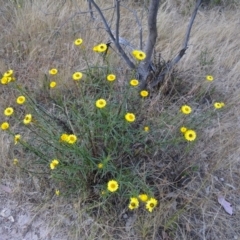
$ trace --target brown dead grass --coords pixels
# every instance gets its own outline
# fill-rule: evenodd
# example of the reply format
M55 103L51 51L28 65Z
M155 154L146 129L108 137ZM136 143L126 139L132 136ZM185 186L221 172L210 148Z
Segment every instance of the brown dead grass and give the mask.
M180 165L186 166L197 162L199 166L199 172L192 174L186 186L184 183L169 196L161 196L165 204L161 204L153 216L142 212L130 213L124 210L120 212L111 212L112 216L100 216L96 209L95 218L87 214L85 207L86 197L83 193L76 197L64 199L53 196L53 186L46 186L46 182L21 171L12 165L11 139L6 133L1 133L0 184L7 186L12 189L12 193L5 193L0 189L0 202L3 207L11 209L13 215L16 220L14 224L5 221L0 232L13 239L24 237L28 239L83 239L215 239L239 239L240 235L239 223L240 219L239 183L240 169L239 163L240 149L240 121L239 117L240 109L239 101L240 97L239 82L240 74L239 29L239 21L240 10L232 8L221 10L215 8L208 10L200 10L194 25L187 52L177 67L178 76L186 83L190 82L193 87L208 74L213 74L216 80L212 83L216 89L213 101L223 101L227 104L223 115L200 133L200 139L191 154L181 160ZM82 37L85 41L85 48L90 49L99 42L105 42L109 39L98 16L94 24L87 15L79 13L88 7L86 1L46 1L25 1L20 9L12 2L1 2L0 30L1 34L0 45L0 72L5 72L9 67L15 70L18 81L33 91L38 92L42 87L43 74L53 67L63 69L62 80L67 81L67 76L73 71L86 67L75 50L72 43L75 38ZM159 37L155 52L160 52L166 61L171 58L180 50L190 15L183 16L183 5L177 9L170 4L165 6L159 15L158 20ZM125 8L121 24L122 36L132 40L132 44L137 46L138 27L129 28L129 23L134 22L134 18ZM224 195L228 201L232 203L234 210L234 216L227 215L217 202L218 194ZM12 95L11 89L1 87L1 101L0 112L12 101ZM152 109L156 111L159 95L151 101ZM113 65L118 64L125 71L126 66L118 59L114 59ZM101 61L90 53L89 62ZM213 59L213 65L205 64L201 56L205 56L208 62ZM22 217L28 215L25 225L20 224ZM137 10L138 4L133 4L140 15L142 10ZM143 29L146 29L145 19L143 18ZM133 7L127 0L126 6ZM111 17L111 10L105 12Z

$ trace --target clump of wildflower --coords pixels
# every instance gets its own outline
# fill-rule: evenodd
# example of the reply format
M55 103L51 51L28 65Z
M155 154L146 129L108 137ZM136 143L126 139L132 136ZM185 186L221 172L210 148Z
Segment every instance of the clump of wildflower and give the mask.
M1 129L3 130L7 130L9 127L9 123L7 122L3 122L1 125Z
M55 88L57 84L55 81L51 81L49 86L51 87L49 88Z
M14 111L12 107L9 107L4 110L4 115L7 116L11 116L12 115Z
M18 159L15 158L13 161L13 164L16 165L19 163Z
M49 74L52 75L56 75L58 72L59 71L55 68L54 68L50 70L49 69Z
M191 107L187 105L183 105L183 107L182 105L180 110L182 113L187 115L191 113L192 111Z
M11 70L6 71L3 75L3 77L12 77L13 73L14 73L13 70L9 69Z
M183 126L183 127L180 128L180 130L183 134L184 133L187 131L187 128Z
M56 159L55 159L51 161L50 166L51 171L52 170L56 168L59 163L60 162Z
M60 191L57 189L56 188L55 193L58 197L60 195Z
M137 79L133 79L130 81L130 85L133 86L138 86L139 85L139 81Z
M219 109L225 106L226 105L222 102L215 102L214 105L215 108L218 109Z
M26 100L27 99L23 96L19 96L16 100L17 104L21 104L20 105L24 103Z
M97 165L99 169L102 169L103 167L103 163L100 163Z
M107 45L103 43L100 44L93 47L93 51L98 52L105 52L107 49Z
M110 180L107 185L107 187L108 191L113 192L117 191L117 190L119 186L117 181L115 180Z
M154 211L153 210L156 206L158 202L155 198L150 198L146 203L146 209L150 212Z
M70 144L74 144L77 140L77 139L76 135L72 134L71 133L68 137L68 141L66 141Z
M132 54L137 60L141 61L145 59L146 57L146 55L143 51L139 50L134 50L133 49Z
M95 104L97 108L104 108L106 105L107 104L105 99L98 99Z
M214 79L215 78L211 75L206 75L206 80L209 81L213 81Z
M77 47L78 46L82 44L83 42L84 41L80 38L79 38L75 40L74 43Z
M116 78L117 77L113 74L109 74L108 76L107 74L107 80L111 82L115 80Z
M148 195L146 194L141 194L137 197L143 202L146 202L148 199Z
M21 135L20 134L16 134L14 137L14 141L15 145L18 143L21 138Z
M145 90L142 90L140 93L141 96L143 97L147 97L149 94L149 92Z
M188 129L184 134L185 139L188 141L194 141L196 139L197 135L195 131L194 130Z
M139 206L139 201L136 197L132 197L131 199L130 197L130 202L128 206L129 209L132 210L137 209Z
M135 120L135 115L132 113L129 113L125 114L125 120L129 122L134 122Z
M77 81L81 79L83 75L81 72L75 72L72 76L73 80L76 80Z
M149 126L144 126L144 130L145 132L149 132L150 129Z
M32 115L30 114L26 114L24 119L23 122L26 126L27 124L31 123L32 119Z

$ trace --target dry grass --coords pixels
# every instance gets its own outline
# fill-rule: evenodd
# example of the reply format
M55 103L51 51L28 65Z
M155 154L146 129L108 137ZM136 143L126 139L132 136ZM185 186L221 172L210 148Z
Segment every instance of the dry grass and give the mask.
M1 131L0 184L12 188L12 193L5 193L0 187L0 209L8 208L15 219L15 223L5 222L0 218L1 225L0 232L4 239L94 239L210 239L240 239L239 215L240 205L239 195L240 169L239 159L240 153L240 108L239 104L240 94L239 86L240 70L239 34L240 12L234 5L234 0L233 5L225 9L214 8L200 10L193 28L187 53L176 68L176 76L182 80L181 89L186 85L187 93L179 102L183 102L193 97L200 81L209 73L215 76L214 86L216 90L211 101L224 101L226 105L224 113L205 127L199 135L200 139L189 153L179 158L171 167L176 167L175 178L176 184L171 184L175 189L168 195L162 190L169 187L169 175L164 183L164 170L156 170L160 180L156 182L159 191L160 205L155 213L151 215L144 212L132 213L126 210L111 210L111 216L102 214L101 208L97 208L92 215L86 207L88 199L84 193L64 199L53 196L53 186L49 186L47 181L19 171L11 162L14 155L11 151L11 138ZM62 83L66 82L69 74L77 69L82 69L86 67L72 44L74 39L81 36L85 41L86 50L99 42L106 42L108 38L99 19L93 23L87 15L79 13L88 7L86 1L25 1L19 9L13 1L1 1L0 18L0 73L10 68L15 70L18 81L39 96L43 93L43 76L52 66L62 69ZM159 36L156 50L166 60L170 59L181 47L188 21L190 15L183 15L184 4L177 8L170 0L171 4L165 5L158 17ZM122 36L128 38L137 46L138 28L129 28L129 22L135 21L125 8L121 24ZM175 159L171 154L159 153L150 160L149 166L159 168L159 159L165 159L164 167L171 173L167 164ZM228 201L232 203L234 210L234 216L227 215L216 200L219 194L225 195ZM0 112L12 102L13 94L10 88L6 89L1 86L1 99ZM163 97L156 93L149 103L151 115L155 116L161 108L159 101L164 102ZM112 61L113 66L119 65L125 74L126 66L117 58ZM89 62L101 61L91 54L88 58ZM188 171L188 177L181 180L183 170ZM189 170L191 166L198 165L198 171ZM207 100L202 107L210 105ZM111 10L105 12L111 17ZM142 27L146 28L145 18ZM133 5L126 1L128 7ZM142 10L137 10L140 15Z

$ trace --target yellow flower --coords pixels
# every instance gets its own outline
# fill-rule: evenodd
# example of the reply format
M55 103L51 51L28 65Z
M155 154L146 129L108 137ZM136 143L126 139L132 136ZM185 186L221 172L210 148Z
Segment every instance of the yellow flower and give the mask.
M139 81L135 79L133 79L130 81L130 85L133 86L138 86L139 85Z
M18 134L14 136L14 139L15 145L18 143L21 138L21 136L22 135Z
M148 132L150 130L149 127L150 126L145 126L144 129L145 132Z
M12 107L9 107L4 110L4 115L7 116L11 116L12 115L14 111Z
M7 122L3 122L1 125L1 129L3 130L7 130L9 127L9 123Z
M117 77L113 74L109 74L107 77L107 80L111 82L115 80L116 78Z
M95 104L96 104L96 107L99 108L104 108L105 107L107 103L106 104L106 100L102 99L98 99Z
M75 72L72 76L73 80L80 80L82 78L83 74L80 72Z
M185 139L188 141L194 141L196 139L197 135L195 131L193 130L189 130L191 129L187 130L184 134Z
M107 45L103 43L102 43L98 45L93 47L93 51L98 52L105 52L107 49Z
M60 195L60 191L57 189L56 188L55 193L58 197Z
M132 54L137 60L141 61L145 59L146 58L146 54L142 51L138 50L134 50L133 49Z
M183 105L180 110L183 114L187 114L186 115L191 113L192 111L191 107L187 105Z
M14 159L13 162L14 165L17 165L19 161L17 160L19 159Z
M134 122L135 120L135 115L132 113L129 113L125 114L125 120L129 122Z
M23 122L23 123L27 125L28 124L32 121L32 115L30 114L26 114L24 119Z
M213 81L214 79L215 78L211 75L207 75L206 78L207 81Z
M146 202L148 199L148 195L146 194L141 194L137 197L143 202Z
M21 105L22 104L25 102L26 98L23 96L19 96L16 101L17 103Z
M9 83L9 80L8 79L10 78L6 77L2 77L1 80L1 84L5 85Z
M61 141L68 142L69 136L69 135L64 133L64 134L61 135L60 140Z
M51 81L50 84L50 88L52 88L56 87L57 83L55 81Z
M226 105L222 102L215 102L214 105L215 108L218 109L219 109L225 106Z
M130 197L130 202L128 206L129 209L132 210L137 209L139 206L139 202L137 198L133 197L131 199Z
M103 168L103 164L101 163L99 163L98 166L99 169L102 169Z
M56 168L56 167L59 163L60 162L56 159L52 160L52 162L50 164L50 169L52 170Z
M3 76L6 77L11 77L13 74L13 70L7 70L9 71L5 72Z
M68 136L68 141L66 141L70 144L74 144L77 140L77 137L75 135L71 134L69 135Z
M78 46L82 44L83 40L80 38L79 38L75 40L74 43L77 47Z
M113 192L117 191L118 187L119 187L118 182L114 180L110 180L107 185L107 189L111 192Z
M145 90L142 90L140 93L141 96L143 97L147 97L149 94L149 92Z
M146 209L150 212L154 211L153 210L156 206L158 202L155 198L149 198L151 199L147 201L146 205Z
M183 134L184 133L187 131L187 128L183 126L183 127L180 128L180 130Z
M49 74L52 75L56 75L58 72L58 70L54 68L50 70L49 69Z

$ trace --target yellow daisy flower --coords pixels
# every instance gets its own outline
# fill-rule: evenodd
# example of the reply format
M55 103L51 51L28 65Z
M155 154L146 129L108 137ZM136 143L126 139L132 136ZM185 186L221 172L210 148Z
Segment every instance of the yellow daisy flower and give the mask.
M113 74L109 74L107 77L107 80L111 82L115 80L116 78L117 77Z
M58 72L58 70L54 68L50 70L49 69L49 74L52 75L56 75Z
M77 47L78 46L82 44L83 40L80 38L79 38L75 40L74 43Z
M5 85L9 83L11 81L7 80L10 78L6 77L2 77L1 80L1 84Z
M11 70L6 71L3 75L5 77L11 77L13 74L13 70L9 69Z
M187 131L187 128L183 126L183 127L180 128L180 130L183 134L184 133Z
M97 108L104 108L106 105L107 104L105 99L98 99L95 104Z
M102 169L103 168L103 164L101 163L99 163L98 166L99 169Z
M72 76L73 80L77 80L76 81L81 79L83 75L81 72L75 72Z
M139 81L137 79L133 79L130 81L130 85L133 86L138 86L139 85Z
M56 159L55 159L51 161L50 166L51 171L52 170L56 168L59 163L60 162Z
M9 123L7 122L3 122L1 125L1 129L3 130L7 130L9 127Z
M144 131L147 132L150 130L149 126L144 126Z
M191 107L187 105L183 105L180 110L182 113L187 115L191 113L192 111Z
M141 96L143 97L147 97L149 94L149 92L145 90L142 90L140 93Z
M60 142L68 142L69 136L70 135L63 133L65 134L62 134L60 138Z
M139 50L134 50L133 49L132 54L137 60L141 61L145 59L146 57L146 55L143 51Z
M137 209L139 206L139 200L137 198L133 197L131 199L130 197L130 202L128 206L129 209L132 210Z
M215 102L214 105L215 108L218 109L219 109L225 106L226 105L222 102Z
M26 114L24 119L23 122L23 123L27 125L27 124L31 123L32 119L32 115L30 114Z
M68 142L69 144L73 144L77 141L77 137L75 135L71 134L69 135L68 136Z
M103 43L102 43L98 45L93 47L93 51L98 52L105 52L107 49L107 45Z
M206 78L207 81L213 81L214 79L215 78L211 75L207 75Z
M114 180L110 180L107 185L107 187L108 191L113 192L117 191L118 187L119 187L118 182Z
M184 133L185 140L186 139L188 141L194 141L196 139L197 135L195 131L190 129L188 130Z
M148 195L146 194L141 194L137 197L143 202L146 202L148 199Z
M7 116L11 116L12 115L14 111L12 107L9 107L4 110L4 115Z
M55 88L57 84L55 81L51 81L50 84L50 88Z
M21 138L21 136L22 135L18 134L14 136L14 141L15 145L18 143Z
M16 101L18 105L19 103L20 105L24 103L26 99L24 96L19 96Z
M146 203L146 209L150 212L154 211L153 210L156 206L158 202L155 198L150 198Z
M134 122L135 120L135 115L132 113L129 113L125 114L125 120L129 122Z

